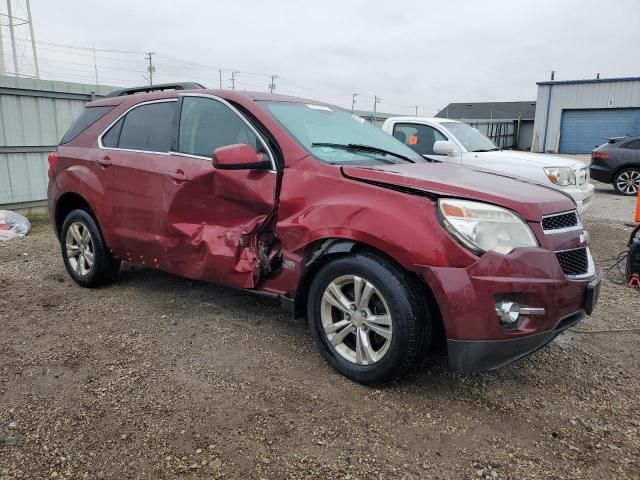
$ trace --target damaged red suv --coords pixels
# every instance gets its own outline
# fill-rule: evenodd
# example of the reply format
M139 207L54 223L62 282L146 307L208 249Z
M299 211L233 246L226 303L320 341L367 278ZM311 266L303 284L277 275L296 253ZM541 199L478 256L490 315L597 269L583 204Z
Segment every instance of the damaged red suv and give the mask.
M106 98L89 103L50 157L49 209L52 222L60 240L63 259L70 276L84 288L113 282L123 261L187 277L245 289L278 298L298 316L307 316L313 337L326 360L342 374L365 384L382 384L405 372L426 353L437 331L445 333L450 368L456 371L475 372L497 368L541 348L593 310L599 290L599 275L589 251L588 240L572 199L558 191L528 182L442 163L429 163L400 142L351 112L320 102L270 94L207 90L196 84L177 84L119 91Z

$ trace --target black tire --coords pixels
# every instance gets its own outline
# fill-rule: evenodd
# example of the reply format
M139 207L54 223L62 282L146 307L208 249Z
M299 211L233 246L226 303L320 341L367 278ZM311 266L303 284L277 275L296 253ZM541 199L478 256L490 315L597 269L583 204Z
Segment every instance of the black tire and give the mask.
M618 194L626 196L634 196L638 195L638 189L640 186L640 168L628 167L630 168L625 168L616 173L613 179L613 184L614 188ZM623 185L629 185L625 189ZM635 186L629 183L632 182Z
M317 271L310 286L307 309L311 333L321 353L332 366L341 373L354 381L371 386L386 384L404 374L423 358L432 336L432 321L426 303L423 287L403 269L381 256L366 252L340 256L328 262ZM369 365L360 365L344 358L331 343L325 332L322 322L322 300L326 289L333 281L351 275L361 277L372 284L383 296L391 316L393 333L385 354L380 359Z
M61 251L65 266L70 276L79 286L87 288L94 288L112 283L116 280L120 266L120 261L113 258L106 247L100 230L92 215L81 209L77 209L70 212L65 219L62 226L60 237ZM90 236L93 263L84 274L78 260L71 260L67 245L67 237L68 233L73 237L73 233L68 231L74 225L81 225L86 228ZM82 265L87 268L88 264L83 260Z

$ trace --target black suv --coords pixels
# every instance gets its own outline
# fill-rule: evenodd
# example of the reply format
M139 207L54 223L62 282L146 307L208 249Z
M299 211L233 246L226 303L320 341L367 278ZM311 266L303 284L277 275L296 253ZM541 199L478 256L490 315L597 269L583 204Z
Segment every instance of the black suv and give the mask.
M598 147L592 151L592 162L590 168L591 178L604 183L611 183L619 194L626 195L637 195L640 184L640 136L612 138L606 143Z

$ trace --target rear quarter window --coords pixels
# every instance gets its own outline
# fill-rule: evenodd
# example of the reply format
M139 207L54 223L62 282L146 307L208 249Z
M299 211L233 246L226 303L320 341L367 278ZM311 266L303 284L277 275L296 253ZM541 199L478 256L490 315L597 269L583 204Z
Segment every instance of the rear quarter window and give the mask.
M96 106L94 107L85 107L79 117L74 122L60 141L60 144L65 144L71 141L93 124L112 110L115 106Z

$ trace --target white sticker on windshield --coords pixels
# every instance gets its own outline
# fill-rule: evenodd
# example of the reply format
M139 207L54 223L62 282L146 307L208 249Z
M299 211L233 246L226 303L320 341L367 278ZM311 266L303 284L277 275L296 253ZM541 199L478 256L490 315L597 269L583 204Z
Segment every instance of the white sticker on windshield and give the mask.
M352 114L351 118L359 123L363 124L365 121L366 120L362 118L355 114Z
M306 105L309 109L320 110L332 112L332 109L328 107L319 105L307 104Z

